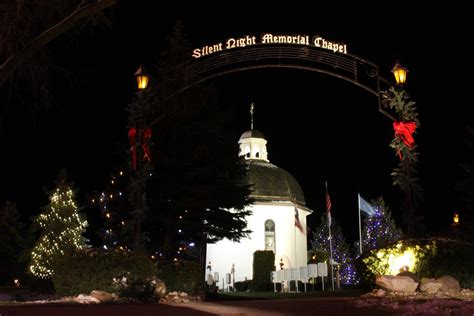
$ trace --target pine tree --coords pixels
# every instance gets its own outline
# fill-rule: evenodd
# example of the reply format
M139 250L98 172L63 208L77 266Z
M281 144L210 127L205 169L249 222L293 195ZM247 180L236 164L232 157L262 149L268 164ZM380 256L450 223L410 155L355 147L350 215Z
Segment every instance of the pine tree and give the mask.
M74 200L74 193L73 186L67 182L67 177L66 172L62 169L56 182L56 188L49 193L50 204L43 207L43 212L35 219L35 223L39 225L42 230L41 234L31 254L31 259L30 272L34 275L41 278L49 278L55 273L53 268L55 257L63 255L70 250L88 248L87 241L82 235L87 227L87 222L79 212L79 209Z
M25 225L20 221L20 217L15 203L7 201L4 207L0 209L0 246L0 272L0 284L11 284L13 278L17 278L24 273L25 264L19 264L21 261L20 257L27 246L27 242L25 236Z
M333 217L332 219L331 231L332 239L332 246L333 260L340 265L340 276L342 284L353 284L357 283L357 279L353 262L350 254L349 247L344 238L341 228L337 223ZM323 215L321 218L321 225L315 230L313 239L311 241L312 251L314 253L326 253L329 259L330 248L329 247L329 242L328 223L327 216ZM318 257L316 260L320 261ZM330 272L330 265L329 268L329 274Z
M459 225L454 225L453 228L454 237L460 237L469 242L474 242L474 126L466 126L467 131L464 137L464 143L463 158L460 166L462 170L461 177L456 182L456 190L460 199L461 203L457 212L461 219ZM458 232L460 236L456 236Z
M362 242L363 250L365 251L379 248L399 240L402 236L401 230L397 228L394 221L391 217L391 213L385 203L382 197L380 197L371 201L371 202L375 210L375 214L365 219L362 231Z
M238 155L238 147L235 136L231 134L229 127L234 118L225 111L222 102L217 101L217 93L210 84L201 84L198 88L184 87L186 83L186 68L182 65L188 58L192 47L187 39L181 23L177 23L168 41L168 47L161 56L158 76L158 103L151 107L158 115L141 115L137 109L131 108L133 115L153 128L152 151L153 176L148 179L145 189L146 201L140 204L147 207L144 228L150 241L148 248L159 246L153 250L163 254L165 259L205 257L206 241L215 241L225 238L236 241L249 233L245 217L251 213L245 207L250 204L250 186L243 181L246 174L246 166ZM137 213L133 213L130 219L139 218ZM159 124L153 125L159 119Z
M100 221L98 217L96 227L88 227L94 231L96 235L91 238L93 246L97 246L105 249L103 250L132 248L133 242L126 232L125 228L128 221L127 212L132 208L127 198L127 188L129 176L124 170L127 168L122 168L112 174L104 189L89 196L87 207L89 211L97 216L100 215Z

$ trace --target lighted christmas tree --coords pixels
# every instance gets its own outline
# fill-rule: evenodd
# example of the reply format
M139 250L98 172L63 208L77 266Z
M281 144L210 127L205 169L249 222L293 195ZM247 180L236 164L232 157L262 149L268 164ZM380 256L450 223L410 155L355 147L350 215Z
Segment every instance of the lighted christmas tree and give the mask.
M103 190L96 192L88 197L88 204L85 206L95 215L100 214L102 220L92 229L97 234L91 238L93 246L101 247L105 250L119 249L123 250L131 247L132 243L131 239L127 235L125 229L128 219L126 216L131 207L129 202L126 196L128 175L121 169L114 172Z
M357 279L355 269L350 254L349 247L345 240L340 227L333 218L331 226L332 245L333 261L337 263L340 267L340 278L342 284L353 284L357 283ZM329 243L329 236L327 216L323 215L321 218L321 225L315 230L313 239L311 240L312 252L319 253L327 253L328 257L330 252ZM333 270L337 270L335 266ZM320 262L317 257L316 260ZM329 274L330 272L330 265L329 267Z
M401 230L397 228L394 221L391 217L391 214L382 197L380 197L371 201L375 211L373 215L365 219L362 231L362 242L363 250L365 251L382 247L390 243L392 243L400 239L402 235Z
M56 188L49 193L50 203L43 208L43 212L35 219L35 223L39 225L42 230L41 234L31 254L31 259L30 272L34 275L41 278L49 278L55 273L53 268L55 257L63 255L70 250L88 248L87 241L82 235L87 227L87 222L79 212L79 209L74 200L74 193L72 185L67 182L67 177L66 172L62 169L56 182Z

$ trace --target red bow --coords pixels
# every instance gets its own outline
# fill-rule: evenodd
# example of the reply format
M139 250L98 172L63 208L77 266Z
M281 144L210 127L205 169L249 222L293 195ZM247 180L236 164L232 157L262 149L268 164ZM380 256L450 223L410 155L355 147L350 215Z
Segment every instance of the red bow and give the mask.
M139 129L142 137L142 147L144 154L142 159L151 162L151 154L149 145L149 141L151 138L151 131L150 127L145 129ZM131 161L132 167L135 171L137 168L137 160L136 156L137 152L136 144L137 138L137 128L130 128L128 134L129 139L131 147L130 152L131 150Z
M416 123L414 122L395 122L394 121L393 126L395 132L395 136L400 138L406 146L411 147L412 147L414 143L414 139L412 135L414 132L416 128ZM403 158L402 157L400 152L399 150L398 154L400 158L401 159Z

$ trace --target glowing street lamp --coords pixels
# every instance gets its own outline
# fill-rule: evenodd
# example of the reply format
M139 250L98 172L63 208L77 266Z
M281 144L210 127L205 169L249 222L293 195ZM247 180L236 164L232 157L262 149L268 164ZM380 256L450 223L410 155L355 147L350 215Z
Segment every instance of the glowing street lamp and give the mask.
M454 213L453 220L453 225L458 225L459 223L459 215L458 213Z
M135 73L135 76L137 80L138 89L140 90L144 90L147 88L149 80L149 76L146 71L143 65L141 65Z
M404 67L397 61L395 65L392 69L391 72L394 74L397 85L403 86L405 84L407 76L408 70L406 67Z

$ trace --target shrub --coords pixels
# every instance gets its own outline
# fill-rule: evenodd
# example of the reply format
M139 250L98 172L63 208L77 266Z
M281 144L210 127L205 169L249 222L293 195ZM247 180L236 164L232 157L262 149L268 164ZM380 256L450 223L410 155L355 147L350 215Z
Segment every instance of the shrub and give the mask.
M251 289L252 280L247 280L243 281L239 281L234 283L235 290L240 292L244 292Z
M204 275L200 265L196 262L181 260L176 261L162 261L157 264L157 268L158 268L156 276L165 283L168 292L177 291L187 292L188 294L195 295L203 293Z
M118 251L103 252L99 250L89 249L80 251L58 258L55 267L55 273L52 280L58 295L70 295L87 294L94 290L101 290L109 292L116 292L118 289L117 284L113 285L113 279L119 279L126 278L128 285L136 286L140 283L149 283L154 277L156 270L154 265L144 253L133 253Z
M275 256L273 251L258 251L258 250L254 252L253 265L253 271L252 290L257 291L268 291L272 290L271 276L271 272L275 270L274 261L275 263Z
M474 265L471 263L474 262L474 245L470 243L460 241L445 239L435 239L433 250L427 254L427 255L420 265L419 271L419 275L423 277L432 277L437 278L446 275L450 275L457 279L463 288L474 288Z
M130 273L128 273L122 277L114 278L112 284L114 291L121 297L128 297L135 298L143 302L147 302L152 301L156 299L154 294L155 290L156 281L155 277L150 277L145 279L137 277L133 277Z
M454 240L435 238L429 239L416 239L401 241L395 244L390 245L380 249L374 249L365 254L356 261L356 266L363 285L374 284L374 276L378 274L398 274L390 271L389 259L408 250L414 253L416 259L410 271L421 277L437 278L444 275L450 275L457 279L462 287L467 288L474 288L474 265L470 264L474 259L474 245L469 243Z

